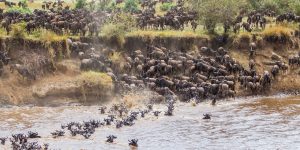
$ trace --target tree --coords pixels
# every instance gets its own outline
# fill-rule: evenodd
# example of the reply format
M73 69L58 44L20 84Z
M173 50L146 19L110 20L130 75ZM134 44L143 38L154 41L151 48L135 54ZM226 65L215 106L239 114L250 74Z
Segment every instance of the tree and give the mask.
M274 11L278 13L282 10L278 9L280 8L278 4L279 3L274 0L262 0L260 3L260 9L265 10L270 10Z
M299 16L300 16L300 0L291 0L289 4L289 6L291 9L292 10Z
M261 0L248 0L246 1L250 4L251 8L255 10L260 9L261 5Z
M138 5L136 0L126 0L125 3L124 10L127 12L134 12L138 11Z
M214 31L218 23L232 22L239 13L241 9L245 8L245 6L249 3L246 3L246 0L188 0L187 2L187 6L198 12L200 21L202 22L205 28L206 29L207 29L209 33L214 33Z
M85 0L76 0L75 8L80 9L84 8L87 4L87 1Z

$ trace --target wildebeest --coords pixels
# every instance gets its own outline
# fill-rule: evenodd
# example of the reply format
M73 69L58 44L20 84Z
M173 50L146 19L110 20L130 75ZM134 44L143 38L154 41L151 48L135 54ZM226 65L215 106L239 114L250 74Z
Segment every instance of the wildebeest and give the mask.
M36 80L36 76L35 73L34 73L29 69L30 68L24 65L18 64L14 64L10 66L10 71L13 72L14 70L18 70L16 71L24 78L26 78L30 80Z

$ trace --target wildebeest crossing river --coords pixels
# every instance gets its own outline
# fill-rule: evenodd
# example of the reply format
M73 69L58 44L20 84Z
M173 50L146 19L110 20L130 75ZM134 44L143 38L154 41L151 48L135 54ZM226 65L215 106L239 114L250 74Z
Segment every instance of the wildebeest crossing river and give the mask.
M30 141L38 141L40 144L45 143L49 143L49 149L70 149L74 150L81 149L129 149L128 142L129 139L138 139L139 149L242 149L300 149L300 132L299 128L300 120L300 96L287 97L281 96L262 98L243 98L234 100L218 102L217 106L211 106L210 103L201 103L194 107L189 103L184 103L176 102L175 107L174 116L169 117L162 114L157 117L150 115L137 120L134 126L115 129L115 125L98 128L95 133L88 140L81 136L76 136L72 137L67 131L64 137L52 138L50 133L60 128L62 124L72 121L81 121L93 119L102 119L106 116L99 113L98 106L71 106L49 107L9 107L0 109L0 133L1 137L10 137L12 133L25 133L28 131L34 131L39 133L42 138L38 139L30 139ZM118 136L114 143L106 143L106 137L110 135ZM204 112L212 115L211 120L202 120ZM155 105L153 109L164 111L165 106ZM6 146L0 145L0 149L11 149L11 148L8 140Z

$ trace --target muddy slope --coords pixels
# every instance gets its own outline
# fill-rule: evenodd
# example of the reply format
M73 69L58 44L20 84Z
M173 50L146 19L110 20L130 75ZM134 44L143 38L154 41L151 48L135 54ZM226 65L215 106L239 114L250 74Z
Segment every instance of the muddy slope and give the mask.
M82 87L78 85L76 79L81 73L79 68L80 64L80 60L68 48L65 41L54 42L47 43L39 41L27 41L20 39L0 39L0 50L4 50L8 51L13 63L26 63L39 57L51 58L55 63L56 70L52 73L47 73L39 75L37 81L29 81L22 78L17 72L11 73L6 65L4 73L0 79L0 104L10 104L14 105L27 104L42 104L51 103L55 104L73 102L101 102L113 99L108 95L104 94L111 93L103 90L104 95L100 95L95 93L91 95L83 95ZM237 43L231 43L235 40L229 38L221 39L216 37L211 39L203 38L156 38L152 39L148 38L132 37L127 37L123 46L119 47L112 41L107 41L100 38L81 38L81 42L87 42L93 44L99 50L99 45L104 44L112 49L122 50L123 52L128 53L138 49L142 50L146 49L147 44L152 44L165 47L174 50L190 53L198 52L201 46L210 46L215 48L219 46L223 46L230 49L229 54L242 64L246 69L248 66L248 54L249 44L252 39ZM295 39L293 43L284 45L280 44L269 43L265 41L260 41L256 59L257 68L260 73L271 68L274 60L273 55L277 55L283 62L288 62L288 57L296 53L298 49L295 45L299 45L298 39ZM273 94L278 92L295 91L300 89L299 68L290 68L288 72L281 75L274 84L272 89L269 94ZM238 95L249 95L249 93L238 93Z

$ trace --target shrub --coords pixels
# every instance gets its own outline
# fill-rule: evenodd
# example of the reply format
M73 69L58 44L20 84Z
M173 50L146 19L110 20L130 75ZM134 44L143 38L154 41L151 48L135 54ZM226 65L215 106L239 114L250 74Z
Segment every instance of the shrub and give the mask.
M103 11L108 10L106 11L111 11L115 9L116 5L117 4L113 1L105 0L101 1L100 1L97 6L97 10Z
M299 16L300 16L300 1L292 1L290 4L291 9Z
M263 0L261 3L261 7L262 9L271 10L276 11L274 12L279 12L280 11L279 8L278 2L277 4L274 0Z
M173 3L164 3L160 6L160 10L163 11L167 11L171 9L174 5Z
M87 4L87 0L76 0L75 8L78 9L80 9L84 8Z
M140 9L138 9L137 1L135 0L126 0L125 3L124 10L127 12L136 12Z
M107 23L102 26L101 32L102 36L106 37L110 39L112 38L116 39L121 45L124 41L124 37L126 32L130 31L135 27L136 23L135 18L129 13L117 13L108 20L107 19Z
M26 30L25 32L26 23L19 23L11 25L11 30L12 28L11 35L12 37L17 38L24 38L25 36Z
M125 29L127 28L123 25L125 24L117 23L119 24L108 23L110 24L105 24L102 28L102 32L101 32L104 37L110 40L115 40L119 43L116 44L123 45L125 41L125 32L126 34Z

